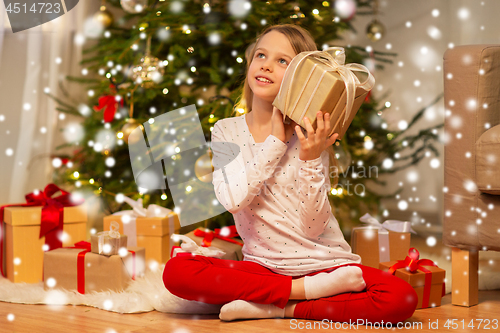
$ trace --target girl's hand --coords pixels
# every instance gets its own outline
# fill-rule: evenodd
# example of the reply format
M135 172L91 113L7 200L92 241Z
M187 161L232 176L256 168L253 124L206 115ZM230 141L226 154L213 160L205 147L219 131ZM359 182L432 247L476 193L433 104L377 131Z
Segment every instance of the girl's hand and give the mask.
M290 124L283 124L283 115L281 111L275 107L273 107L272 123L272 127L271 134L281 140L282 142L287 143L290 139L293 133L293 129L296 124L293 120Z
M327 136L330 131L330 114L325 112L323 121L323 111L318 111L317 116L317 128L315 132L308 118L304 117L308 137L306 139L299 125L294 127L301 144L299 155L299 159L304 160L302 161L312 160L320 157L322 152L336 141L339 133L335 133L328 138Z

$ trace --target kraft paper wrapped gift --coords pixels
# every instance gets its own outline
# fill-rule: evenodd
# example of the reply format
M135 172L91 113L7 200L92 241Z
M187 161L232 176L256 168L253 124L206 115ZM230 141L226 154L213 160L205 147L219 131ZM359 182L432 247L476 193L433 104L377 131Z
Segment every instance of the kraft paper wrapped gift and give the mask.
M144 248L136 247L130 247L121 255L105 256L90 252L90 243L86 242L80 242L75 244L76 248L61 248L44 253L44 283L45 289L57 289L76 290L82 294L88 293L92 291L98 292L103 291L120 291L125 289L132 280L143 275L145 270L145 253Z
M120 249L127 247L127 236L119 234L119 224L113 220L110 224L110 230L97 233L96 235L91 235L91 252L99 254L108 256L115 255L119 254Z
M445 277L446 271L438 267L429 259L419 259L419 251L412 247L408 252L408 255L405 260L385 262L381 262L379 266L381 270L386 271L408 282L414 289L418 296L417 309L440 306L442 297L445 293Z
M128 246L135 246L144 247L146 252L146 261L154 260L160 263L167 263L173 242L169 239L171 235L179 231L180 225L179 215L167 208L152 204L147 209L143 208L141 199L135 201L125 196L125 201L134 208L133 210L121 211L109 216L105 216L103 226L104 230L109 230L110 226L113 221L119 223L119 233L128 236Z
M200 228L196 229L185 235L196 243L200 248L201 253L194 253L197 254L231 260L243 260L242 250L243 244L241 240L234 238L238 235L234 225L212 231L208 229ZM221 250L224 254L218 255L216 254L217 250ZM182 251L178 249L176 249L175 253ZM212 248L212 252L205 252L211 250L209 249ZM206 254L208 253L212 253L213 255ZM175 238L174 234L173 238Z
M405 258L410 247L411 233L416 233L412 230L410 222L393 220L388 220L381 224L369 214L366 214L359 219L369 225L365 227L354 227L351 234L351 247L353 253L360 255L363 265L378 268L380 262L384 262L394 260L401 260Z
M0 266L3 258L5 262L6 277L13 282L39 283L43 278L43 262L44 250L49 248L46 237L52 237L52 243L60 229L57 225L47 226L42 221L42 209L48 206L49 213L43 213L44 218L53 217L54 212L58 212L54 219L60 220L58 208L40 202L40 206L27 206L23 207L17 206L5 207L3 211L3 221L5 225L3 239L0 243L5 242L5 251L0 259ZM87 210L86 204L62 208L62 234L58 239L59 246L70 246L77 240L86 238ZM52 202L56 201L65 202L70 194L61 190L63 194L54 198L50 197L61 189L50 183L43 192L39 191L27 195L27 199L31 195L38 197L51 198ZM45 236L40 237L42 225L45 231L49 228L54 228L44 234ZM0 236L3 234L0 229Z
M288 117L304 128L306 128L303 118L307 116L311 122L312 127L316 130L317 126L316 115L318 111L330 114L330 131L329 136L335 133L339 133L338 140L342 139L347 129L350 125L365 98L374 85L375 81L373 76L365 66L358 64L345 64L345 56L344 49L340 47L334 47L321 51L314 51L302 52L293 58L287 68L278 94L272 104L283 113L283 119L285 123L290 123ZM362 84L354 72L365 72L368 76Z

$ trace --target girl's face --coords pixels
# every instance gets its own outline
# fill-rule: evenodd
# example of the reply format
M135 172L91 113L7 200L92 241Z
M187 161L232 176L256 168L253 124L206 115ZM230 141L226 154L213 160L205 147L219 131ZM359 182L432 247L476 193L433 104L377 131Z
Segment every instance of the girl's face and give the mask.
M253 56L253 59L249 67L247 78L249 86L253 93L255 98L259 98L270 103L273 102L278 92L286 69L292 59L296 54L291 45L287 37L283 34L274 30L260 38Z

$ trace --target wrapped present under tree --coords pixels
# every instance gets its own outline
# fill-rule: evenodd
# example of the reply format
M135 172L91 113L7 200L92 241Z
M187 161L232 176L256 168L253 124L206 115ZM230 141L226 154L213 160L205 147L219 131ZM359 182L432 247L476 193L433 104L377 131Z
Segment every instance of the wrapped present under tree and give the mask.
M54 250L45 252L44 257L44 281L45 289L62 288L69 290L76 290L82 294L94 291L98 292L103 291L117 291L124 290L132 280L144 274L145 270L145 252L144 248L138 247L130 247L118 255L104 256L91 252L91 243L82 241L69 248L61 248Z
M86 239L87 209L82 200L73 198L70 193L63 190L53 184L48 184L43 191L36 191L26 195L26 203L20 204L5 205L0 208L0 232L5 224L5 231L0 233L0 267L3 276L14 282L36 283L42 281L44 251L72 245L76 240ZM58 192L62 192L59 196L55 196ZM3 251L5 241L5 254Z
M181 248L177 246L172 249L171 257L175 256L177 253L188 252L195 254L230 260L243 260L242 249L244 243L240 240L235 238L238 234L234 225L228 226L212 231L208 229L198 228L183 236L187 237L193 241L198 246L193 246L181 244ZM177 240L182 240L177 235L173 235L173 238Z
M411 227L411 223L406 221L392 220L388 220L383 223L379 222L368 213L360 218L361 221L367 224L367 226L357 227L353 228L351 235L351 245L353 253L360 255L363 265L378 268L380 262L384 262L398 260L403 260L406 256L410 247L411 233L415 233Z
M418 300L417 309L431 307L436 307L441 305L441 300L445 293L445 277L446 271L440 268L432 261L428 259L419 259L419 253L417 249L411 248L408 253L408 255L404 260L385 262L380 263L380 269L388 272L408 282L414 289L418 296Z

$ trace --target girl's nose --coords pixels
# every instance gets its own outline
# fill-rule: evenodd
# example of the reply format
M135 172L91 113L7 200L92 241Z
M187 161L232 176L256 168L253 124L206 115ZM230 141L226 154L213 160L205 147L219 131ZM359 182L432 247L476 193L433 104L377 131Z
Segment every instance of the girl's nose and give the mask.
M271 71L271 67L268 62L267 60L266 62L264 62L261 68L262 70L267 71Z

